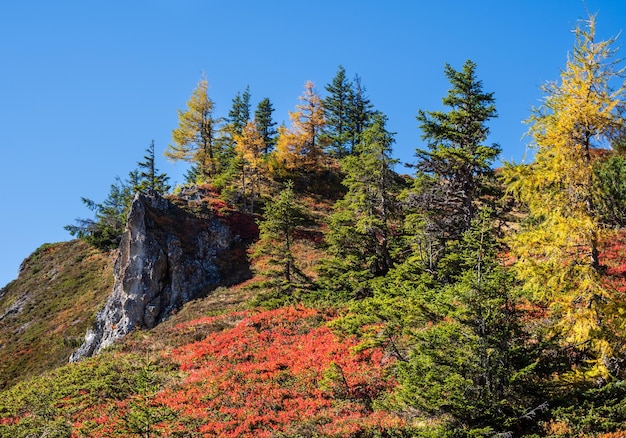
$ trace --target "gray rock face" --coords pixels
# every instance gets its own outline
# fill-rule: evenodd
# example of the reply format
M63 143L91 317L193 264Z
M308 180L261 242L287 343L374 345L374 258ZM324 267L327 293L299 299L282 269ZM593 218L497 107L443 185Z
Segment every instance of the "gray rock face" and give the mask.
M139 194L134 199L128 218L127 227L122 239L114 270L115 280L113 290L105 306L97 315L94 327L87 332L84 343L70 358L71 362L96 354L136 328L152 328L185 303L206 294L217 286L224 283L220 266L220 256L237 245L238 238L227 225L215 217L195 214L176 206L169 201L157 195L150 196ZM233 257L230 253L228 260L233 263Z

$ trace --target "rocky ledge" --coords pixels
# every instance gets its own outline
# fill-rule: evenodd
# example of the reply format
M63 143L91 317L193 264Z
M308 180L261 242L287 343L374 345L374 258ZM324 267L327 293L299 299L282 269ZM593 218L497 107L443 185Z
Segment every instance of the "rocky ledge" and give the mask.
M136 328L152 328L188 301L204 296L219 285L232 284L248 276L246 253L239 236L223 219L206 211L199 213L180 206L156 194L138 194L134 199L128 218L126 230L122 238L114 270L115 279L113 289L104 308L98 312L94 326L88 330L83 344L70 358L71 362L96 354Z

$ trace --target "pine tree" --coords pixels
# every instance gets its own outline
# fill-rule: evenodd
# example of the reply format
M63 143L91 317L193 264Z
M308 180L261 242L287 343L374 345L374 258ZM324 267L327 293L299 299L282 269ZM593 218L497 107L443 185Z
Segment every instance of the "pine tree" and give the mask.
M147 155L143 156L145 161L137 163L139 169L142 169L139 174L140 181L136 189L138 191L145 191L156 192L162 195L166 193L171 189L167 182L170 178L164 173L159 173L159 172L155 165L155 147L154 140L152 140L150 146L146 149Z
M272 116L274 109L269 98L264 98L259 103L254 114L254 120L258 130L261 134L264 142L264 148L263 152L265 156L273 149L276 143L276 139L275 139L277 132L274 127L277 123L273 121Z
M469 227L476 214L479 203L486 201L492 187L493 175L492 164L500 152L499 145L484 145L490 131L485 123L497 116L493 94L484 92L480 81L476 77L476 64L468 60L461 71L457 71L447 64L444 71L452 86L442 103L451 109L447 112L440 111L428 112L420 110L417 117L422 131L422 139L426 141L429 150L417 149L418 162L416 166L418 171L417 189L410 202L423 214L424 226L424 242L428 255L426 262L431 270L435 270L437 261L445 254L447 243L458 239Z
M331 84L327 84L325 88L329 94L323 101L324 112L327 124L326 135L328 138L329 146L335 156L340 158L347 155L349 145L353 135L350 129L354 98L354 93L352 87L346 76L345 69L340 65L336 75L333 79Z
M191 163L197 167L198 173L203 180L209 180L218 173L218 164L217 160L220 154L216 140L218 132L218 124L220 120L214 116L214 103L208 95L208 83L207 79L201 79L198 83L187 103L187 110L178 110L179 126L171 132L173 141L165 152L165 156L172 160L183 160Z
M558 82L546 84L543 88L545 96L542 106L534 111L528 120L536 154L532 165L508 165L504 172L510 191L528 208L530 218L525 228L511 239L511 248L516 257L515 270L529 292L540 305L549 306L552 330L561 336L562 343L579 357L578 373L604 378L617 371L614 366L616 358L623 354L621 343L613 343L609 333L622 332L626 326L623 317L618 316L624 309L623 303L602 283L598 244L607 236L596 204L599 188L597 176L594 170L593 147L612 143L612 139L621 137L623 132L624 88L613 90L610 85L618 75L612 59L614 39L595 41L595 16L591 16L584 26L575 28L576 43Z

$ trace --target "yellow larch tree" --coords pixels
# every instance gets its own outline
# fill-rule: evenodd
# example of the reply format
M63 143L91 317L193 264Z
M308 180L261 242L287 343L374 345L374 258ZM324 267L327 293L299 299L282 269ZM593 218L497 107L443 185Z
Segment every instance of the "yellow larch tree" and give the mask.
M509 189L529 209L530 223L510 239L511 250L516 257L515 270L527 289L538 303L548 306L550 317L550 328L561 337L563 345L584 359L581 376L608 378L613 370L611 364L622 347L611 334L626 327L618 309L624 310L621 304L602 281L598 246L610 231L601 224L594 202L598 185L593 169L593 149L607 145L623 130L621 114L625 108L623 87L611 88L621 76L613 60L615 39L595 42L595 15L575 28L576 44L558 81L542 86L545 96L542 105L534 110L528 121L535 155L531 165L507 165L503 173Z
M327 142L321 135L326 125L322 100L316 91L313 82L307 80L303 95L299 98L301 103L296 106L296 111L290 112L289 115L293 128L279 127L276 149L276 161L278 166L288 171L303 170L307 172L314 172L320 170L323 166L324 150Z
M262 135L254 121L249 121L243 128L241 134L235 134L235 149L238 166L240 183L240 190L244 204L244 210L252 214L254 211L255 200L261 196L262 181L266 166L263 152L265 147L265 142Z
M216 140L219 120L214 117L214 103L208 94L208 82L205 78L198 82L187 104L187 109L178 111L179 126L171 132L173 143L169 145L165 153L166 157L174 161L181 160L189 162L196 166L198 173L205 181L217 174L217 160L218 154Z
M299 164L298 145L298 136L294 131L283 124L277 128L277 133L275 150L272 152L270 161L272 173L279 175L290 172L298 168Z

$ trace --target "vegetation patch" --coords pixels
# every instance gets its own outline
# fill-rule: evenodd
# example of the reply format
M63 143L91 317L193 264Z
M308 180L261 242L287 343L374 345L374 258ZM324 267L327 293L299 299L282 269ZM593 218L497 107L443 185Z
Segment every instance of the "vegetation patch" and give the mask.
M0 302L0 315L5 315L0 320L0 388L9 386L16 382L66 363L69 356L82 340L96 313L104 304L113 284L113 254L101 251L78 240L68 242L43 245L24 261L19 278L9 284L2 290Z

